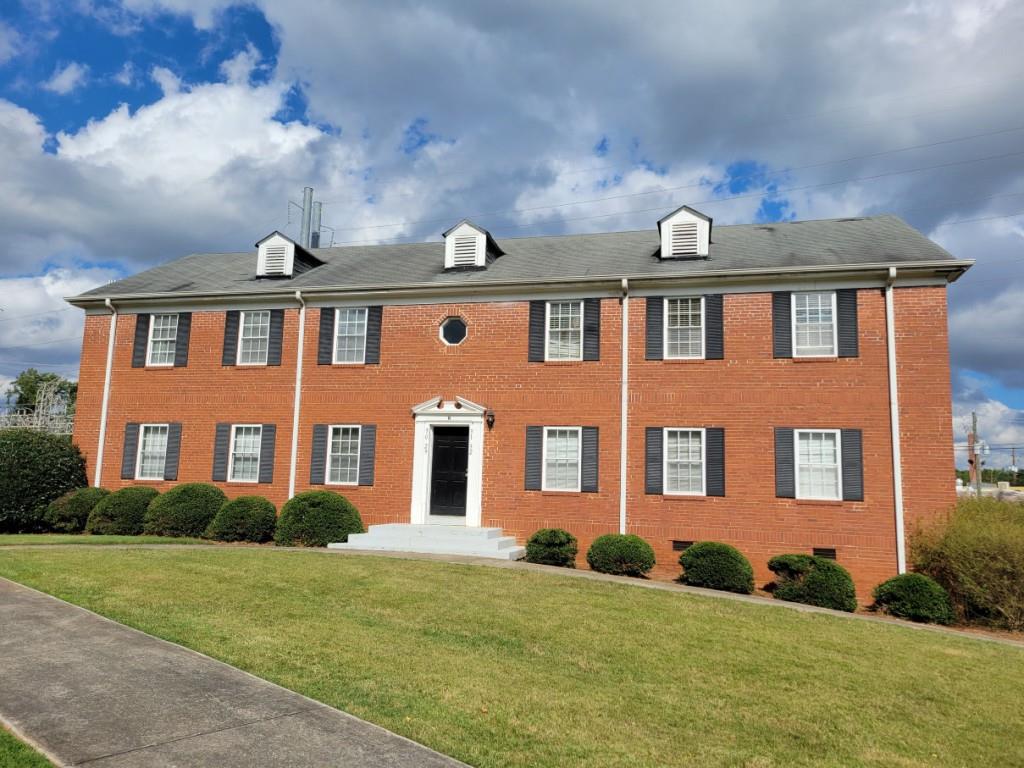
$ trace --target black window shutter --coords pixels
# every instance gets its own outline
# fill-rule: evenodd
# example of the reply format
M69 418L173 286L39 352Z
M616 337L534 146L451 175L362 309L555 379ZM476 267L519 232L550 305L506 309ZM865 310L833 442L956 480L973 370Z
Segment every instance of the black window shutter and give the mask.
M261 443L258 482L268 484L273 482L273 478L275 458L276 424L263 424L261 431Z
M365 348L365 364L370 365L380 364L381 331L382 325L382 306L378 305L376 306L371 306L367 308L367 318Z
M599 432L598 427L582 427L582 447L581 488L581 492L598 492L599 463Z
M842 491L842 499L849 501L864 501L863 466L862 431L858 429L841 429Z
M169 423L168 429L167 441L164 472L163 476L165 480L177 480L180 456L180 448L182 429L181 423Z
M774 434L775 452L775 466L776 496L780 498L795 498L794 433L793 428L775 428Z
M372 486L374 483L375 461L376 425L372 424L363 424L360 430L359 459L358 482L359 486Z
M705 359L724 359L723 297L721 294L710 294L704 296L705 330Z
M545 342L546 302L542 300L531 300L529 308L529 329L528 362L545 362Z
M646 298L646 360L663 360L664 314L664 297L652 296Z
M134 479L136 474L136 466L140 425L137 423L127 423L125 429L123 445L123 449L121 473L121 479Z
M150 314L137 314L136 321L132 359L132 367L136 368L145 366L147 361L146 359L150 321Z
M319 333L318 344L318 365L331 365L333 361L334 337L336 309L327 307L323 307L320 311Z
M856 289L836 290L838 354L839 357L858 357L858 302Z
M526 426L525 478L525 490L541 490L542 484L543 426Z
M723 428L707 428L705 432L706 444L705 448L706 468L706 495L720 497L725 496L725 441Z
M663 427L646 427L645 457L645 494L663 494Z
M230 310L226 312L224 339L222 359L222 365L227 366L236 366L240 313L238 310Z
M188 360L192 312L183 312L178 314L177 335L176 333L174 367L187 367Z
M326 459L329 428L327 424L316 424L313 428L313 440L311 450L310 485L321 485L326 483Z
M600 298L589 298L584 300L583 315L583 361L596 361L600 359L600 324L601 302Z
M283 340L283 333L284 309L272 309L270 313L267 365L272 366L280 366Z
M212 480L223 482L227 481L227 472L229 445L231 430L231 425L227 423L218 423L216 427L212 474Z
M774 292L772 296L773 348L773 358L792 358L792 330L791 321L792 301L790 292Z

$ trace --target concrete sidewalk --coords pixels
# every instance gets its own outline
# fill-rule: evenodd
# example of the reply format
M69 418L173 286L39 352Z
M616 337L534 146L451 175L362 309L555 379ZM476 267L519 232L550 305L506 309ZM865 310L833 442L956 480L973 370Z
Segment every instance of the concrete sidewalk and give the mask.
M388 766L418 766L444 768L463 764L371 724L192 651L145 634L0 577L0 719L59 765L101 768L215 766L219 768L277 766L355 766L373 768Z

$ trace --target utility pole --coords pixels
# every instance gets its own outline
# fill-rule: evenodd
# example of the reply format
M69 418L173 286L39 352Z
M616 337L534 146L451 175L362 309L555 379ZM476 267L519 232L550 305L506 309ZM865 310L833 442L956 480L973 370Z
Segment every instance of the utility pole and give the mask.
M322 203L318 201L312 204L312 217L310 237L310 247L315 248L320 248L320 238L322 207Z
M303 191L302 216L300 235L300 245L304 248L310 248L310 241L311 223L313 204L313 189L310 187L305 187Z

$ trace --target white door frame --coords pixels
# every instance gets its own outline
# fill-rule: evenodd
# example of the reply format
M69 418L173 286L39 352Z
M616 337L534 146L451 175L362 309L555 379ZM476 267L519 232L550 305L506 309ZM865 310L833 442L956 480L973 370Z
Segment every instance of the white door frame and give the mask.
M480 527L482 523L482 480L485 407L459 397L452 401L445 401L439 396L411 408L415 419L411 507L410 520L414 525L441 521L430 518L429 514L433 426L467 426L469 430L466 507L465 526L470 527ZM451 518L443 521L450 525L459 518Z

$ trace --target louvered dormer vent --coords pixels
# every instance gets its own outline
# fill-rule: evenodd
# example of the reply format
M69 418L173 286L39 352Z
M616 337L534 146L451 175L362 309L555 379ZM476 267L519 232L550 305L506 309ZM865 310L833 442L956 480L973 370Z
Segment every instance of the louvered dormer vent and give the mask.
M303 271L313 265L300 262L296 254L296 243L279 232L275 231L257 243L256 277L284 278L291 277L299 271ZM308 255L305 251L301 253Z
M479 238L475 235L470 235L466 236L457 236L454 240L453 267L471 267L477 264L477 246Z
M263 274L267 276L282 276L287 274L286 269L286 264L288 253L288 247L284 244L266 245Z
M679 222L671 225L671 257L680 257L694 256L698 255L698 225L694 222Z

